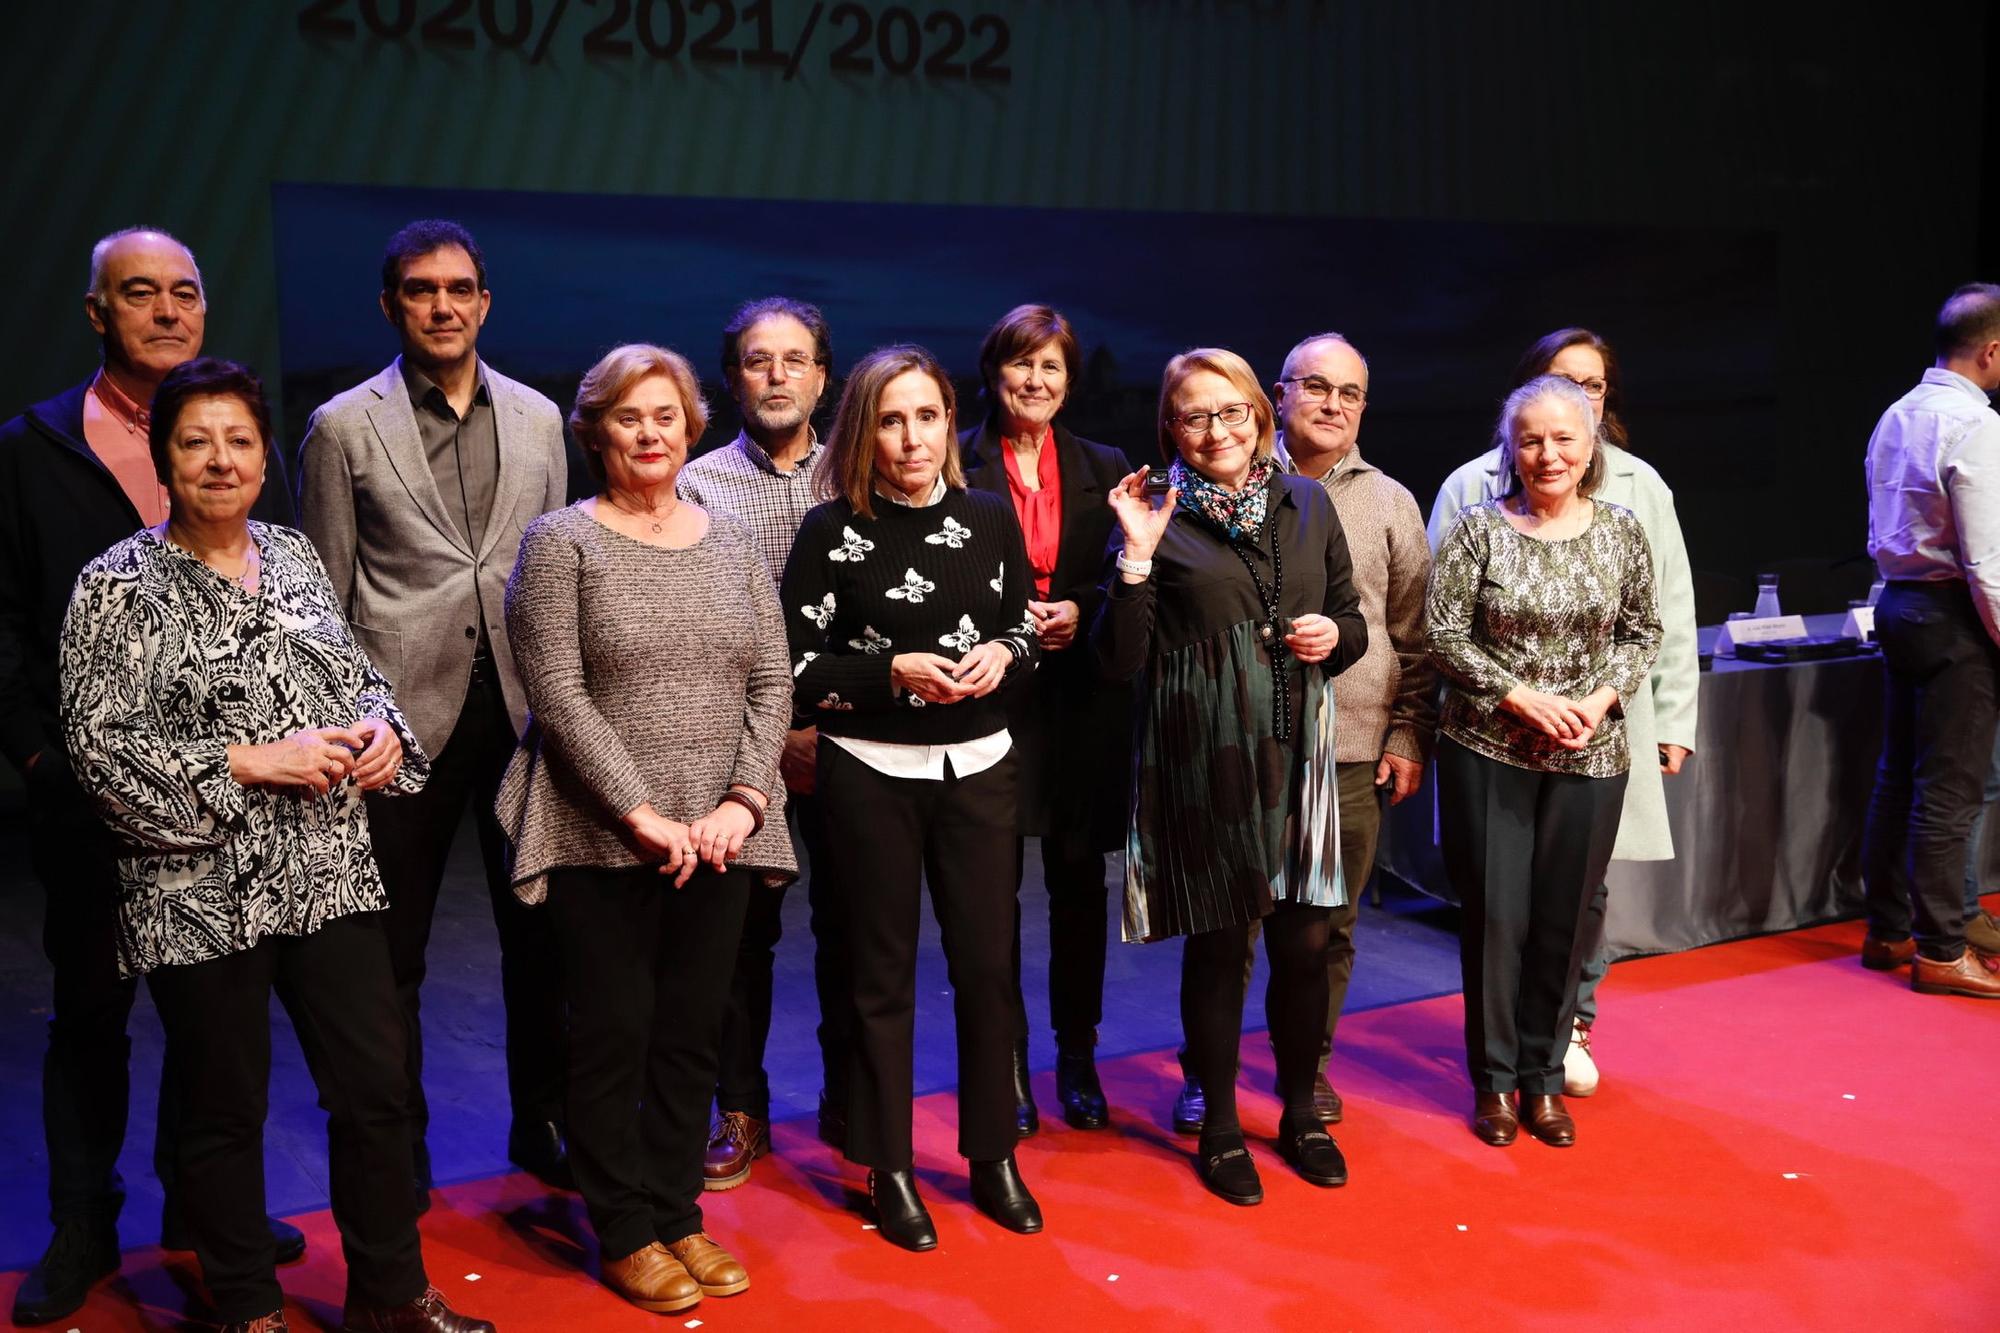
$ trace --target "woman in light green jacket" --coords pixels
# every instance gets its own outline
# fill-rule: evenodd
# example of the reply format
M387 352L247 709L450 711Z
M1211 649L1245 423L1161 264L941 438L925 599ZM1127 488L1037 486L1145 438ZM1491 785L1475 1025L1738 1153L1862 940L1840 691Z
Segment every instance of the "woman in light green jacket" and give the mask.
M1625 715L1632 763L1613 859L1617 860L1667 860L1673 857L1663 778L1678 773L1696 744L1699 673L1694 596L1690 566L1671 491L1653 467L1627 450L1618 359L1609 343L1585 328L1564 328L1535 341L1518 363L1507 392L1543 374L1558 374L1581 385L1593 406L1608 472L1595 498L1632 510L1650 542L1664 639L1646 691L1634 698ZM1586 920L1588 958L1580 977L1570 1049L1565 1060L1565 1094L1588 1097L1596 1088L1599 1075L1590 1050L1590 1032L1596 1016L1595 991L1608 966L1603 951L1606 887L1599 885ZM1501 450L1497 447L1457 468L1441 487L1429 519L1428 536L1435 550L1461 510L1496 497L1501 487ZM1637 762L1641 756L1658 750L1658 765Z

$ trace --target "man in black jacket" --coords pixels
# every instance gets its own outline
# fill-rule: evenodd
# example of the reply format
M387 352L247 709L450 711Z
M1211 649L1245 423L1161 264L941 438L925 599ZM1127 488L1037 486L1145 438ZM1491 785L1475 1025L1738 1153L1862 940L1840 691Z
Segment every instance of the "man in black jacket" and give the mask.
M155 229L134 228L107 236L94 247L84 313L102 340L103 364L86 381L0 425L0 751L22 772L28 792L33 864L46 892L44 949L53 970L54 996L43 1075L43 1107L54 1239L18 1289L12 1316L20 1325L52 1321L79 1309L93 1283L119 1267L116 1221L125 1195L115 1164L126 1132L129 1090L127 1022L137 983L120 976L115 954L116 879L111 838L81 794L64 750L58 718L57 644L73 585L83 565L140 527L164 521L167 500L150 461L147 439L153 391L169 369L200 354L207 304L193 255L179 241ZM163 1070L155 1166L169 1199L162 1221L162 1245L184 1249L172 1203L174 1110ZM289 487L275 475L265 484L255 516L289 523ZM304 1239L295 1228L272 1223L280 1261L303 1254Z

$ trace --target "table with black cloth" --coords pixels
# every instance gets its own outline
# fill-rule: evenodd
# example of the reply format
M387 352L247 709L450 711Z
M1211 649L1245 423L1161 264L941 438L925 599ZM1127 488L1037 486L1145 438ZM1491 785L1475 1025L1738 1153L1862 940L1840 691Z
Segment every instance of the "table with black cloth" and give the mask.
M1850 916L1861 910L1860 841L1880 744L1882 711L1882 664L1873 651L1856 657L1770 666L1718 657L1701 679L1698 747L1679 775L1665 779L1675 860L1610 864L1606 950L1612 959L1674 951ZM1419 796L1389 811L1378 863L1386 872L1433 897L1455 901L1434 835L1434 771ZM1845 615L1806 617L1812 635L1837 634ZM1712 648L1717 626L1699 630L1702 651Z

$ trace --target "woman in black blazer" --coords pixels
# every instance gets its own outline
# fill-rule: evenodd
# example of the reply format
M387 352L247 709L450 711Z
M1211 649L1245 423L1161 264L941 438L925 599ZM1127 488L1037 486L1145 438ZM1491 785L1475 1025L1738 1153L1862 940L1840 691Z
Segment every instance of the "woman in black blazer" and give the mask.
M1107 541L1115 525L1106 496L1130 468L1120 451L1077 437L1055 420L1082 365L1070 322L1049 306L1028 303L1006 313L985 336L979 360L988 408L984 423L960 437L968 485L1010 498L1023 531L1036 586L1028 606L1043 654L1038 673L1010 700L1009 725L1020 761L1020 832L1039 837L1049 902L1049 1001L1057 1045L1057 1090L1065 1121L1079 1129L1103 1128L1109 1117L1092 1056L1102 1009L1106 945L1105 853L1123 844L1130 761L1130 700L1128 686L1102 683L1081 637L1097 613ZM1015 1060L1018 1133L1027 1138L1039 1125L1027 1078L1027 1017L1021 997L1018 912L1014 980L1020 1028Z

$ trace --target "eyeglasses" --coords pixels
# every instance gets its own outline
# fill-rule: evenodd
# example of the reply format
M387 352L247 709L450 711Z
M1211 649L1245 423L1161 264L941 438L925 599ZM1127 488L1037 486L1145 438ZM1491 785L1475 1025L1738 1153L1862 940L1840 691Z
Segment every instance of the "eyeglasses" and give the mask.
M1560 377L1567 379L1582 389L1588 399L1601 401L1607 394L1608 384L1605 379L1596 377L1581 379L1566 375Z
M1230 427L1240 426L1251 418L1252 410L1250 404L1240 402L1224 406L1215 412L1193 411L1170 417L1166 421L1188 436L1197 437L1208 433L1212 421L1219 421L1224 425Z
M803 353L788 353L780 359L761 352L743 356L737 363L741 370L750 375L767 375L774 367L780 367L785 378L801 378L808 374L817 363L816 358Z
M1367 390L1362 386L1350 383L1334 384L1319 376L1307 376L1279 380L1281 384L1294 385L1300 398L1308 403L1324 402L1329 396L1337 395L1342 405L1351 408L1363 406L1367 398Z

